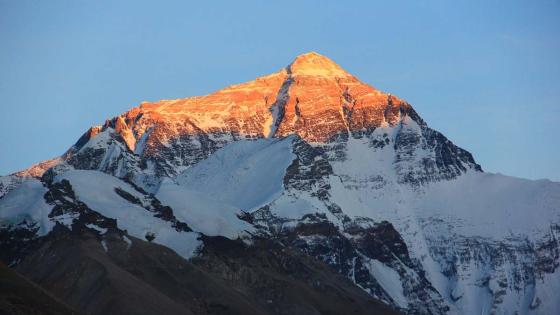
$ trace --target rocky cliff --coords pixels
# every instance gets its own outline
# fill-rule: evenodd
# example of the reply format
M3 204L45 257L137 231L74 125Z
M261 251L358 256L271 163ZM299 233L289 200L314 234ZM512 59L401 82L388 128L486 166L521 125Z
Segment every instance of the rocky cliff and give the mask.
M553 314L560 310L555 293L560 287L560 244L560 182L532 181L483 172L472 155L429 126L406 101L361 82L328 58L316 53L303 54L281 71L199 97L145 103L86 131L64 155L0 180L3 260L17 267L36 254L37 247L59 227L128 235L170 248L185 259L201 262L208 269L234 279L242 292L255 275L245 278L238 260L214 260L235 245L209 248L208 237L236 240L251 251L265 243L282 257L284 251L304 255L346 278L364 292L396 310L411 314ZM299 274L300 269L280 256L286 274Z

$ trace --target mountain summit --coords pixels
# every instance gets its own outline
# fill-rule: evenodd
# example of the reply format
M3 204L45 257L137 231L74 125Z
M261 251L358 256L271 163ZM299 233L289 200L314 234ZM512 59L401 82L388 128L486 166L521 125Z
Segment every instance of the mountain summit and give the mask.
M117 127L132 149L153 122L157 121L159 125L190 124L192 129L210 132L224 128L243 136L259 137L264 136L296 134L310 141L323 141L342 131L355 131L379 126L383 123L396 124L398 112L410 110L410 106L397 98L381 92L355 78L327 57L312 52L298 56L290 65L276 73L258 78L252 81L228 87L206 96L151 103L144 103L139 107L133 109L122 116L128 128ZM122 121L115 117L113 124ZM182 128L172 128L178 131ZM144 123L148 118L150 122Z
M560 290L560 183L526 180L483 172L470 153L456 145L426 123L406 101L361 82L325 56L313 52L301 55L280 71L203 96L144 103L87 131L62 155L12 175L0 178L0 259L75 308L88 313L148 313L163 309L168 313L214 314L218 313L287 314L398 312L413 314L554 314L560 311L560 301L555 294Z
M348 77L352 76L340 67L340 66L330 59L315 52L310 52L297 56L295 59L287 68L292 76L315 76L335 78L342 78Z
M190 141L193 149L199 150L205 157L216 143L208 140L208 135L224 137L223 141L244 138L281 137L296 135L308 143L330 142L338 138L359 137L371 134L376 129L406 125L402 132L412 128L426 132L426 138L441 138L440 142L430 141L421 145L426 146L440 145L439 154L426 164L428 173L432 173L435 168L451 168L450 172L456 175L470 168L480 170L469 153L454 146L440 134L429 129L409 104L393 95L381 92L355 78L328 58L313 52L298 56L291 64L277 72L245 83L234 85L205 96L145 103L88 131L66 155L71 156L98 131L111 127L118 134L132 153L154 162L156 175L174 176L182 169L199 160L202 156L178 159L159 164L161 154L175 155L180 148L175 146L178 142ZM447 153L454 155L445 159ZM429 176L440 176L436 174L425 174ZM415 177L422 174L410 174Z

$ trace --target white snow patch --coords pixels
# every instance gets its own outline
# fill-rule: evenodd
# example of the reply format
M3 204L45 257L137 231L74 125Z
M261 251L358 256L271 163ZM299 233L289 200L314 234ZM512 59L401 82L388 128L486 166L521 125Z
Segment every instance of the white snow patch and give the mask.
M102 239L101 244L105 252L108 252L108 248L107 244L105 240L103 240Z
M533 181L496 174L474 172L470 172L454 180L435 183L430 184L423 195L417 200L418 214L425 218L436 216L447 217L463 223L455 226L454 231L464 236L475 236L501 239L515 235L523 235L534 239L549 231L548 227L554 222L560 222L560 183L545 181Z
M107 229L106 228L102 228L94 224L86 224L86 227L93 229L97 231L101 234L105 234L107 231Z
M549 274L543 279L536 279L535 289L534 295L529 306L530 306L528 314L556 314L560 308L560 300L557 295L560 291L560 268L557 268L553 274Z
M216 198L212 198L213 194L209 192L206 194L196 191L190 190L182 186L177 185L169 180L164 180L159 189L156 196L162 203L171 206L175 215L180 221L185 222L194 230L210 236L215 236L219 235L234 239L242 235L246 231L253 231L254 229L250 224L241 220L236 215L240 213L239 209L221 202ZM214 193L219 194L220 190Z
M55 224L48 216L51 211L53 206L46 203L43 196L48 191L39 180L30 178L22 182L21 185L0 199L0 221L17 224L24 220L38 223L40 227L38 232L39 236L45 235L51 231Z
M107 129L99 133L93 137L88 140L87 143L82 146L78 152L79 153L84 151L89 148L93 149L104 148L108 145L107 144L111 139L111 133L115 131L111 128L107 128Z
M127 230L129 234L144 240L147 233L154 233L156 237L153 242L169 247L185 258L191 258L202 243L198 238L200 234L192 232L187 233L176 231L169 222L157 218L149 211L120 197L114 190L118 187L142 200L143 195L128 184L115 177L97 171L75 170L58 175L55 180L68 179L78 199L86 204L93 210L109 218L117 219L117 224L120 229Z
M398 306L405 309L408 305L408 301L404 295L403 290L401 279L397 271L377 260L371 258L366 266L381 286L385 292L387 292Z
M207 159L202 161L185 171L176 178L177 183L189 190L198 192L227 204L232 205L247 212L259 207L275 199L283 193L283 179L286 169L291 163L295 157L292 152L292 137L282 139L276 139L242 140L231 143L216 152Z
M127 244L127 250L129 250L132 245L132 241L125 235L124 234L122 238Z

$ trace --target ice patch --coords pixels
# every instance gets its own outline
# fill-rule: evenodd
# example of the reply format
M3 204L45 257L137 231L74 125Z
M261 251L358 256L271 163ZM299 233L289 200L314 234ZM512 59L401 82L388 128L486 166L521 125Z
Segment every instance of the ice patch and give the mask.
M132 245L132 241L125 235L124 234L122 239L127 243L127 250L129 250Z
M47 190L38 179L29 179L22 182L21 185L0 199L0 221L10 224L17 224L25 220L38 223L40 227L38 232L39 236L45 235L51 231L55 224L48 216L52 209L52 206L46 203L44 197Z
M282 139L266 139L237 141L229 144L216 152L207 159L202 161L185 171L176 178L178 184L191 191L199 192L211 198L215 198L223 203L232 205L244 211L249 211L264 205L280 196L283 191L283 179L286 170L296 156L292 153L292 137Z
M195 255L197 249L201 246L202 242L198 239L200 234L192 232L180 232L175 230L169 222L156 218L154 214L143 208L122 198L114 191L117 187L141 199L144 196L128 184L115 177L97 171L75 170L58 175L55 180L60 182L63 178L69 181L78 199L86 204L93 210L106 217L116 219L118 227L123 230L127 230L129 234L144 240L147 233L152 233L156 236L153 242L169 247L185 258L189 258Z
M470 172L454 180L431 183L416 202L419 215L424 218L437 217L446 218L447 223L454 222L454 232L466 236L474 236L498 239L522 235L534 240L544 233L548 233L550 224L554 222L560 222L560 183L545 181L533 181L496 174L474 172Z
M92 224L86 224L86 227L93 229L97 231L101 234L105 234L107 231L107 229L106 228L102 228L96 225Z
M190 190L182 186L177 185L169 180L164 180L159 189L156 196L162 203L171 206L175 215L180 221L185 222L194 230L210 236L215 236L219 235L234 239L242 235L244 231L251 231L255 229L248 223L239 219L236 215L240 213L239 209L216 200L218 198L212 198L213 194L204 194L200 192Z
M387 292L398 306L402 308L408 307L408 302L404 294L400 276L395 270L387 266L378 260L373 259L368 261L367 267L372 275L373 275L385 292Z
M108 249L107 244L105 240L103 240L102 239L101 244L105 252L108 252Z

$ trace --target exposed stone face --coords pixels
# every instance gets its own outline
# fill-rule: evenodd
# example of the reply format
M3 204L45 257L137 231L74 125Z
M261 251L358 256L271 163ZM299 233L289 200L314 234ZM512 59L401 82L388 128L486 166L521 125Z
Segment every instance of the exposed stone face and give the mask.
M269 107L276 102L277 95L283 83L287 78L287 70L282 70L274 74L245 83L231 86L206 96L150 103L144 103L124 114L125 120L131 127L138 139L150 128L155 128L152 134L159 135L159 143L172 138L179 134L218 133L229 133L242 136L263 137L268 132L267 125L272 123ZM146 144L150 145L151 141L149 139Z
M397 98L381 92L366 84L361 82L356 78L343 70L331 60L315 53L311 53L300 56L287 68L292 82L288 91L289 98L285 105L285 113L277 134L278 136L287 135L295 133L308 142L327 142L340 133L357 133L381 126L384 123L394 125L398 120L398 114L401 109L409 106Z
M102 131L103 127L101 126L94 126L90 128L78 139L78 140L74 145L75 148L80 148L84 145L91 139L95 137Z
M278 72L246 83L235 85L205 96L143 104L107 122L102 129L93 128L81 138L90 139L109 127L115 129L126 149L140 158L139 167L149 172L153 178L173 177L186 168L206 158L228 143L240 139L270 137L283 137L296 134L305 142L322 149L326 159L344 160L346 143L349 137L358 138L369 137L373 146L382 147L391 144L395 150L395 167L401 175L401 181L413 184L456 177L468 169L481 170L469 153L455 146L439 133L429 128L416 113L409 104L394 96L377 90L352 76L331 60L316 53L309 53L297 57L294 62ZM374 137L373 132L380 127L397 129L394 139ZM434 152L431 156L418 161L414 160L414 152L419 149ZM157 184L157 179L152 179L140 184L147 188ZM122 177L123 173L115 174L117 168L113 166L108 172ZM419 128L402 128L413 123ZM96 169L93 165L78 168ZM74 147L83 143L82 139Z
M395 96L381 92L357 79L328 58L313 52L297 57L290 65L276 73L242 84L234 85L206 96L142 104L89 130L60 159L46 162L21 174L39 176L48 168L41 178L44 183L51 184L55 175L70 169L98 170L125 180L145 197L139 198L119 189L116 194L133 204L140 205L156 217L169 222L176 231L189 231L196 228L178 220L171 208L163 205L154 197L162 180L171 179L209 157L232 142L247 139L288 138L293 159L285 170L281 196L255 209L246 209L239 217L256 228L255 239L278 242L290 250L296 249L325 263L373 296L400 310L413 314L451 314L469 296L460 290L463 284L472 285L470 274L485 273L474 285L491 293L493 311L499 313L506 300L522 291L528 292L523 300L530 299L534 285L557 271L559 264L558 225L551 227L551 236L531 243L521 238L497 240L455 234L451 232L428 234L431 226L462 224L452 221L420 221L409 208L416 206L400 193L421 194L423 189L438 182L446 184L468 172L479 174L482 170L470 153L456 146L442 134L430 128L409 104ZM33 244L36 226L25 223L12 229L1 231L6 237L26 239ZM240 277L252 273L234 267L201 260L211 269L228 277ZM60 192L55 201L69 209L81 209L67 188L51 187L52 192ZM399 284L397 295L376 272L375 267L390 272ZM22 180L18 175L0 181L0 193L8 192ZM448 282L443 289L430 276L434 262ZM10 256L26 251L21 242L12 242ZM282 210L294 206L296 214L283 215ZM372 217L390 211L394 211L395 217ZM532 308L538 309L540 301L530 301ZM414 238L422 239L425 244L418 245ZM211 191L211 199L221 191Z
M409 104L395 96L380 91L360 81L328 58L313 52L298 56L291 64L277 72L245 83L234 85L204 96L142 104L108 121L102 126L91 127L61 159L46 162L39 172L30 168L27 172L39 177L48 168L65 160L78 169L98 169L122 178L133 178L134 182L148 189L157 186L158 178L173 177L185 169L206 158L230 142L243 139L297 135L305 142L317 147L322 147L324 158L344 160L347 139L368 137L376 147L388 145L391 140L396 152L395 165L402 177L402 181L413 184L456 177L468 169L481 170L469 153L455 146L439 133L429 128L416 113ZM119 145L110 150L106 148L91 148L79 154L91 155L91 159L74 156L85 144L110 128L119 136L111 136ZM385 138L381 139L372 135L376 128L395 128L397 132L394 139ZM432 157L416 161L411 158L418 149L433 151ZM421 130L400 127L415 122ZM123 151L118 158L115 153L117 149Z
M25 170L18 172L17 172L12 175L19 177L30 177L39 178L43 175L45 171L54 166L62 162L62 158L58 157L59 158L55 158L38 163Z
M402 279L403 293L410 302L405 312L411 314L445 314L449 309L438 292L434 289L426 278L422 266L410 257L406 244L400 235L389 222L381 222L377 223L367 218L360 218L347 222L346 227L342 230L337 227L323 215L319 214L305 216L288 226L295 226L291 228L282 227L287 221L272 217L268 209L264 208L252 214L251 220L257 224L264 224L266 229L272 233L272 239L279 241L286 246L295 248L329 265L340 274L344 275L371 295L398 308L398 303L386 292L370 270L372 261L378 261L392 268Z
M16 188L21 184L25 177L25 176L10 175L8 176L0 177L0 199L2 198L11 191Z

